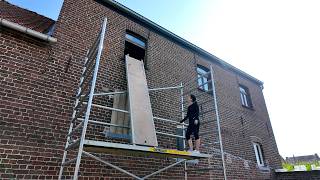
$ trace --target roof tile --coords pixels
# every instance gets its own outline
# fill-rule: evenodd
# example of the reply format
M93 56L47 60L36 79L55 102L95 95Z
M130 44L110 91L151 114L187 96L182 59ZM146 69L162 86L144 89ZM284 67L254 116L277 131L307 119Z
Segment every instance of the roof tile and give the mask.
M0 0L0 18L2 18L20 25L34 30L43 33L47 33L52 26L53 24L54 26L55 21L47 17L41 15L34 12L14 5L4 0Z

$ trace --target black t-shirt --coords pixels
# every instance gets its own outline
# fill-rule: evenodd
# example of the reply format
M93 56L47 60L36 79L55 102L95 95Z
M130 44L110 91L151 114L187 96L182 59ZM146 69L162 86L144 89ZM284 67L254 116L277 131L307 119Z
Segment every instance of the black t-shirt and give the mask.
M195 102L193 103L189 106L188 107L187 116L180 122L186 121L184 120L189 119L189 125L194 125L194 121L197 120L199 121L199 107L197 103L198 102Z

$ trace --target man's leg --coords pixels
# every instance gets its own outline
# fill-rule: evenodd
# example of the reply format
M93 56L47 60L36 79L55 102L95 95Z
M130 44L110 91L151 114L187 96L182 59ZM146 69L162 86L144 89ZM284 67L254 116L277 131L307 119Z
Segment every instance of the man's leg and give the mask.
M201 138L195 140L195 150L199 151L200 149L200 139Z
M188 141L189 149L189 151L193 151L193 145L191 137Z
M189 147L189 151L193 151L193 145L191 137L191 132L192 132L190 128L188 126L185 137L188 143Z
M196 128L195 126L194 137L195 135L195 150L198 151L200 150L200 145L199 130L199 123Z

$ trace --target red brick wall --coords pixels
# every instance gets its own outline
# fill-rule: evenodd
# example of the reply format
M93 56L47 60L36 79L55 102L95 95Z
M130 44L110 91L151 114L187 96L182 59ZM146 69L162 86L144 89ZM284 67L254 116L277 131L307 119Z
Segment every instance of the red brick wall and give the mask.
M97 90L107 87L113 89L126 89L124 58L124 36L127 29L147 38L147 75L149 87L162 87L178 85L182 82L188 82L196 77L195 67L197 63L209 67L208 60L196 53L178 44L158 33L124 16L113 10L94 1L80 0L65 0L56 28L54 36L58 39L58 43L51 45L47 44L4 28L1 29L0 44L1 54L1 71L0 78L1 82L0 127L0 178L38 179L57 179L73 105L85 53L95 39L103 17L108 16L108 28L99 71ZM260 138L264 151L265 157L271 167L276 168L281 164L261 88L256 84L217 64L214 64L218 101L221 119L223 145L227 153L226 158L227 174L230 179L270 179L272 174L268 172L263 172L257 168L252 143L253 136ZM189 172L190 179L223 179L220 153L216 151L221 147L214 143L218 140L214 113L209 113L202 121L209 121L201 126L201 132L213 131L202 139L201 152L213 153L211 165L214 169L210 173L207 171ZM175 161L171 158L163 159L142 156L136 157L128 156L98 155L140 176L148 174ZM177 90L165 92L151 92L151 98L154 115L166 118L181 119L179 111L179 95ZM81 169L81 179L94 179L98 177L107 177L111 179L125 179L129 177L88 158L83 158ZM241 107L238 84L240 83L248 87L252 97L254 110ZM184 179L183 166L178 166L152 178L157 179ZM162 136L158 136L160 147L174 148L176 139ZM88 137L95 138L104 138L101 134L103 127L89 126ZM157 130L175 133L175 127L155 121ZM110 116L110 111L94 111L93 116L103 118L106 122ZM112 98L97 100L101 103L112 105ZM73 175L72 168L68 168L65 173L67 179ZM202 160L198 167L208 167L208 160ZM210 94L200 97L199 101L210 98ZM213 103L209 104L203 108L210 108ZM269 125L269 133L265 126ZM110 139L103 139L108 141L115 141ZM191 86L196 87L195 83Z

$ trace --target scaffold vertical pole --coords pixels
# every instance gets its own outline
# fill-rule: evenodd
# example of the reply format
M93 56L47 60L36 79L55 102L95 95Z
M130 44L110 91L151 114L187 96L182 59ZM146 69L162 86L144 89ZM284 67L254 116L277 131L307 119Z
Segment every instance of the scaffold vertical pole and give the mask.
M184 95L183 83L181 82L180 86L181 86L180 92L181 102L181 117L184 118L184 99L183 95ZM184 174L185 180L189 179L187 177L187 163L185 160L184 165ZM184 138L185 136L185 126L186 125L182 124L182 133ZM186 147L186 143L184 139L183 140L183 147L184 151Z
M75 180L79 179L78 178L78 174L80 166L81 158L83 152L83 148L85 139L86 131L89 119L91 109L93 98L95 88L98 72L101 54L102 54L104 40L107 22L107 18L105 18L102 26L101 33L99 39L98 51L95 62L96 61L94 69L93 76L91 84L89 97L87 107L85 114L85 116L83 128L81 134L79 148L77 156L76 164L73 178Z
M214 74L213 67L211 64L210 68L212 84L212 91L214 100L215 114L216 114L217 126L219 138L219 140L221 155L222 163L224 176L224 180L227 180L226 169L225 164L224 153L222 141L221 135L220 118L218 108L216 92L215 85Z

